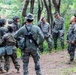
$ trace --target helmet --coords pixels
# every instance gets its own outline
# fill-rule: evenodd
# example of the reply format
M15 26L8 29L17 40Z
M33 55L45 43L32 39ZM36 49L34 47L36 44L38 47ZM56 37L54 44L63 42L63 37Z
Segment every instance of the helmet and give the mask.
M6 20L4 19L0 19L0 26L3 26L6 22Z
M10 20L9 19L8 24L12 24L13 22L14 21Z
M12 19L15 21L20 18L18 16L14 16Z
M13 28L12 25L8 25L7 28L7 32L13 32Z
M55 17L60 14L58 12L57 13L56 11Z
M34 18L33 14L29 13L28 15L27 13L26 20L33 20Z

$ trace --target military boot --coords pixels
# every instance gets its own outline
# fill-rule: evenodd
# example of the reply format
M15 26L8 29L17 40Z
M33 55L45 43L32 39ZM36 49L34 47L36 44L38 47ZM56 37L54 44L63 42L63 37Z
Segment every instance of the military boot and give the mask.
M21 73L19 71L19 67L17 70L17 73Z
M0 74L5 72L3 70L2 68L1 68L0 70Z

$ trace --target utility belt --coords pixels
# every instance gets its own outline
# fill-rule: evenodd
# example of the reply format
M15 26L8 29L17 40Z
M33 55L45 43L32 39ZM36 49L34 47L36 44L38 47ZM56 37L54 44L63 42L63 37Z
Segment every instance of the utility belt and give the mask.
M8 46L13 46L17 44L9 42L5 44Z
M5 47L0 47L0 56L4 56L5 54L9 55L12 55L13 54L13 50L14 46L3 46Z
M9 45L5 46L5 53L8 55L12 55L13 54L13 50L14 46L7 46Z
M43 34L47 34L49 32L43 32Z

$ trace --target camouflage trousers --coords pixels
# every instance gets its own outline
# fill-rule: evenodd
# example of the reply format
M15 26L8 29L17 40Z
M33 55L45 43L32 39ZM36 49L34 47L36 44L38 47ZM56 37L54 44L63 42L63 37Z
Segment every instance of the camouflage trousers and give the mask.
M60 40L62 49L64 49L64 36L60 36L60 34L58 33L53 33L54 44L54 48L57 49L57 43L58 37Z
M13 54L11 55L7 55L7 53L5 53L4 57L5 61L4 68L7 72L10 68L10 58L9 60L10 56L15 67L15 69L19 70L20 66L18 62L17 57L16 48L13 48Z
M70 61L73 61L75 56L75 44L73 44L69 43L68 45L68 49L67 49L70 56Z
M49 51L52 51L52 42L50 38L49 36L49 38L45 38L45 39L48 44ZM43 41L40 47L41 54L43 52Z
M0 55L0 72L2 70L1 59L2 57Z
M22 54L23 66L23 75L28 75L28 65L30 56L32 56L35 64L35 67L36 75L41 75L40 65L39 58L40 58L37 50L25 50Z

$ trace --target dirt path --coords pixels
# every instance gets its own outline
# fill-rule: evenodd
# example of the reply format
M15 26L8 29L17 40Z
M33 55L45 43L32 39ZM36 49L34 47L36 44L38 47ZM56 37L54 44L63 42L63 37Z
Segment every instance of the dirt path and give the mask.
M72 65L66 64L67 63L69 59L69 55L68 55L67 51L63 51L61 52L53 53L49 54L45 54L41 55L41 57L40 61L41 65L42 75L76 75L76 58L74 62L75 63L70 64ZM15 69L14 68L13 64L11 62L11 67L10 72L9 70L10 75L23 75L22 64L22 62L19 58L19 62L21 66L20 73L21 74L17 74ZM30 58L29 67L29 75L36 75L35 72L34 68L34 64L32 58ZM0 74L1 75L6 75L6 73L2 74Z

